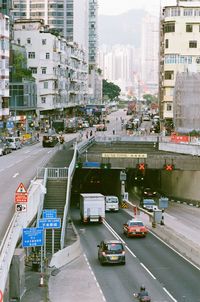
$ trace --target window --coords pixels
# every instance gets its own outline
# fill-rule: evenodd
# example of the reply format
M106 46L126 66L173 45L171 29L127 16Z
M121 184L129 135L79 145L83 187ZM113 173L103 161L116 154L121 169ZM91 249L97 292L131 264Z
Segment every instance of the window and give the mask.
M171 8L171 16L180 16L180 8L174 7L176 8Z
M168 48L169 46L169 40L167 39L165 39L165 48Z
M172 109L172 105L171 104L167 104L167 111L171 111Z
M48 82L46 80L44 83L44 87L42 88L47 89L48 89Z
M42 39L42 45L46 45L46 39Z
M189 48L197 48L197 41L195 40L191 41L189 41Z
M37 74L37 67L32 67L30 68L31 70L32 74Z
M34 59L35 57L35 52L28 52L28 58L30 59Z
M46 53L46 59L50 59L50 53Z
M173 80L174 78L174 71L165 71L165 79L168 80Z
M171 32L175 32L175 23L167 23L165 24L164 25L164 32L166 33Z
M193 26L190 24L186 24L186 32L192 32L193 30Z
M48 68L45 67L43 67L41 68L42 74L46 74L46 69Z
M46 103L46 97L41 97L41 103L44 103L42 104Z
M20 39L17 39L17 44L20 45Z
M27 38L27 44L31 44L31 39L29 38Z
M184 16L193 16L193 9L187 8L185 8L184 11Z

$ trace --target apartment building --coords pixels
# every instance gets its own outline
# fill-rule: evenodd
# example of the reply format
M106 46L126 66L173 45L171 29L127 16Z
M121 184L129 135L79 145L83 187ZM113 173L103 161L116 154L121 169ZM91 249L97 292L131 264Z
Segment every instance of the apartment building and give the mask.
M9 17L1 13L0 14L0 127L1 129L5 126L3 122L9 115Z
M160 112L163 125L170 124L173 120L174 89L175 86L176 76L178 72L200 72L200 1L183 1L179 0L176 4L163 7L160 23L160 61L159 84L160 106Z
M68 43L65 38L53 34L49 29L41 20L32 20L22 19L20 20L16 20L14 26L14 39L16 43L25 46L27 52L28 62L27 61L28 67L32 70L32 74L36 80L37 86L37 114L41 119L51 117L59 116L60 112L65 112L67 108L85 104L86 94L87 94L88 68L86 56L85 52L74 43Z

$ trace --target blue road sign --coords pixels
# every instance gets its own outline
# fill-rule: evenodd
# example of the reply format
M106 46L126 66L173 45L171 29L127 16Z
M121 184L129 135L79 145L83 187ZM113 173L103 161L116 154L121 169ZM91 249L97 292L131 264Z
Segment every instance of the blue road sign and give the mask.
M168 198L162 197L159 199L159 207L160 209L164 209L168 208L169 200Z
M57 210L55 209L47 209L43 210L43 218L47 219L50 218L50 219L53 218L57 218Z
M83 165L84 168L100 168L100 162L84 162Z
M57 219L40 219L39 222L39 227L45 229L54 229L61 228L61 219L59 218L55 218Z
M7 121L6 126L7 129L13 129L14 127L14 122L12 121Z
M44 232L42 228L25 228L23 229L22 238L22 246L24 247L28 247L43 246L44 244Z

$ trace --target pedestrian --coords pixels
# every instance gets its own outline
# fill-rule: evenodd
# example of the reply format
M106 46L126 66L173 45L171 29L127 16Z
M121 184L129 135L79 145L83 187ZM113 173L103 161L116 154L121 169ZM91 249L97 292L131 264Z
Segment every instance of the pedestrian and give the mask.
M115 129L113 127L113 135L115 135Z
M39 141L39 140L40 135L38 131L37 133L37 141Z
M88 139L88 130L86 133L86 139Z
M93 134L92 129L90 132L90 138Z

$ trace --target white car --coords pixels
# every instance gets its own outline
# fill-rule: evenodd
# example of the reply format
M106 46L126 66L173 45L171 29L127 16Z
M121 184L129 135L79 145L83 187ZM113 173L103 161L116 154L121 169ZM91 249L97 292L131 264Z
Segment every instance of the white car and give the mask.
M18 137L6 137L6 140L10 145L13 150L16 150L22 148L22 144L20 138Z
M82 123L82 127L85 128L89 128L89 124L88 121L83 121Z

